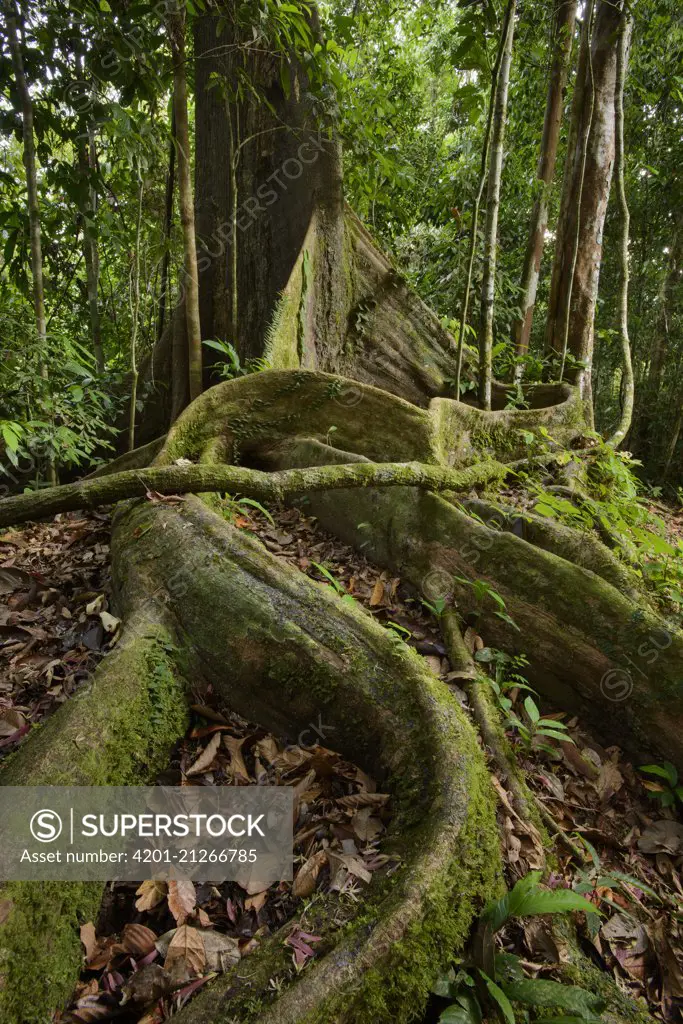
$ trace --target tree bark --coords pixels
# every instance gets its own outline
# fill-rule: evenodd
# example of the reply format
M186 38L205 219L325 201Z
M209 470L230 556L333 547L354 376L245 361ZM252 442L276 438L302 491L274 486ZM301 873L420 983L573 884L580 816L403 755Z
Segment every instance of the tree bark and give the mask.
M500 73L500 68L505 46L506 36L503 31L500 38L492 74L486 125L482 147L479 180L473 207L468 251L467 272L463 295L457 346L454 398L460 399L461 389L461 378L465 329L466 329L475 253L476 249L480 206L487 175L490 139Z
M175 1L167 16L167 27L173 61L173 105L177 151L179 204L184 254L183 303L185 311L187 335L189 391L190 401L194 400L202 392L202 342L199 309L199 292L194 209L191 174L191 156L188 115L185 44L185 6L176 6Z
M33 105L24 68L21 36L23 28L23 17L14 0L4 0L4 8L16 87L19 95L23 140L23 161L25 169L28 203L33 298L39 356L40 375L47 382L48 375L47 329L44 290L40 215L33 120ZM54 458L49 458L48 471L50 482L55 485L57 479Z
M591 369L593 356L594 324L602 250L602 237L614 161L615 133L614 105L621 4L598 0L592 29L586 24L574 98L572 146L568 153L563 189L563 202L557 233L547 328L548 345L560 356L564 370L565 356L572 357L566 378L578 385L588 408L592 409Z
M139 329L140 295L140 251L143 207L144 185L139 168L138 171L138 186L135 241L129 284L129 308L131 317L130 366L131 387L128 422L128 450L132 451L136 445L137 392L139 379L137 345Z
M492 461L459 471L413 462L326 466L272 473L228 465L166 466L127 470L85 481L7 498L0 500L0 528L68 511L95 507L149 494L152 500L159 500L159 496L207 492L229 492L267 503L279 504L294 496L322 490L347 489L353 487L417 486L434 490L465 490L506 477L506 467Z
M577 0L556 0L554 16L553 53L548 89L544 123L537 172L538 192L532 211L530 229L521 278L521 316L512 327L516 356L521 359L528 351L548 218L548 197L554 178L562 115L562 108L571 54L577 5ZM524 367L520 361L516 371L516 379L521 379Z
M632 22L624 9L618 49L615 100L615 127L616 143L615 170L621 219L620 255L620 289L618 307L619 331L624 365L621 388L622 407L620 421L609 442L617 448L629 432L633 415L635 385L628 326L629 252L630 218L625 186L624 157L624 118L623 95L628 63L628 56Z
M479 399L481 407L487 410L491 410L493 328L497 248L498 215L499 211L505 125L507 110L507 101L515 24L516 0L509 0L503 27L504 42L497 86L493 120L491 152L487 191L487 214L484 241L484 266L482 283L481 316L479 339Z
M168 167L166 178L164 210L164 251L162 260L159 307L156 336L157 343L161 340L166 322L166 316L169 303L170 271L170 252L173 218L175 183L175 166L176 142L175 113L171 114L171 136L169 148Z

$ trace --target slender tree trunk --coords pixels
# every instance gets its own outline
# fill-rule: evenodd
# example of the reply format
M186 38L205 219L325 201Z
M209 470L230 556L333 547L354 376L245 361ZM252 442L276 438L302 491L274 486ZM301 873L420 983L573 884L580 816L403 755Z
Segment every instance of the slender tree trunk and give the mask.
M532 211L530 229L521 280L522 295L520 304L522 315L514 325L513 332L517 357L523 357L528 350L548 218L548 197L554 178L562 114L562 108L572 47L577 4L577 0L556 0L553 52L539 160L537 169L538 193ZM523 368L521 362L516 369L516 378L521 379Z
M505 124L516 9L516 0L509 0L503 30L504 43L497 85L492 131L491 155L487 191L487 215L485 233L484 268L482 285L481 320L479 342L479 398L481 406L487 410L491 409L493 321L497 248L497 235Z
M622 5L606 0L597 0L592 32L590 22L592 3L586 12L582 45L574 99L572 136L565 169L561 215L558 224L546 337L550 348L560 355L563 377L566 358L571 358L566 378L579 386L588 410L592 408L591 368L593 359L594 317L598 291L604 221L610 190L615 148L615 88Z
M135 436L138 376L137 355L137 339L139 331L140 291L140 253L144 184L139 170L138 201L136 224L136 231L129 289L129 304L131 316L130 364L131 380L131 391L129 413L128 446L130 452L135 448Z
M239 109L239 103L237 99L233 100L226 98L226 110L229 135L230 211L231 234L230 239L230 318L231 336L229 340L236 350L239 346L238 329L238 242L237 223L238 201L238 186L237 171L240 152Z
M167 25L172 55L174 83L173 104L176 132L180 218L182 227L184 255L184 298L187 329L189 388L190 402L202 392L202 347L199 308L198 274L191 169L185 50L185 9L177 6L167 14Z
M175 164L176 142L175 116L172 112L171 121L171 139L169 149L169 160L165 191L164 238L164 253L162 262L159 311L157 325L157 342L161 337L164 329L168 304L168 298L170 259L170 244L173 222L173 205L175 186Z
M13 0L5 0L4 9L13 68L22 116L23 154L27 188L34 309L38 344L40 353L40 373L43 380L48 381L47 330L44 291L40 216L39 206L32 102L24 69L21 34L23 18ZM51 484L56 484L56 471L53 457L48 460L48 473Z
M487 175L490 138L502 57L505 45L506 34L503 30L499 43L492 75L487 120L481 154L481 161L478 187L473 207L468 253L467 272L463 296L457 346L457 363L455 383L455 398L459 400L464 341L464 337L467 321L474 260L476 249L480 206Z
M91 342L98 372L104 372L104 356L101 335L101 325L99 305L99 257L97 241L88 225L87 221L95 218L97 210L97 193L91 181L97 166L95 127L86 111L87 122L81 126L77 149L79 175L87 187L87 197L81 201L80 210L83 229L83 252L86 269L86 281ZM78 54L78 65L80 73L84 74L82 60Z
M624 159L624 119L623 96L627 67L632 22L624 9L618 50L615 101L615 130L616 138L615 171L621 217L620 269L621 281L619 300L619 328L624 366L622 382L622 407L619 425L610 439L610 443L616 447L624 440L631 426L634 402L634 377L628 326L629 249L630 217L625 188Z

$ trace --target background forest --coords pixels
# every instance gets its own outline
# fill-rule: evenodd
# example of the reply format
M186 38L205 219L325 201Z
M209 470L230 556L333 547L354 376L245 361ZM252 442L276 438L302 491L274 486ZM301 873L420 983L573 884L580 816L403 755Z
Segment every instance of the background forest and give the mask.
M200 874L181 879L150 856L148 878L9 874L0 857L0 1018L4 1024L164 1024L312 1024L483 1024L651 1024L683 1021L683 672L683 12L679 0L441 0L408 3L251 0L0 0L0 528L0 793L16 785L17 821L37 786L293 786L291 877Z
M159 338L179 293L183 259L171 110L172 64L162 5L136 0L36 4L23 2L19 28L25 74L32 101L45 304L45 343L36 333L21 109L5 22L1 54L0 235L2 242L0 285L2 465L6 482L45 482L52 463L60 476L125 446L125 407L130 399L132 380ZM333 117L343 141L346 198L420 294L458 337L492 80L503 11L493 2L323 5L325 61L313 87L320 110ZM681 166L683 159L683 16L676 0L641 0L633 9L632 44L624 95L624 181L630 216L630 291L628 317L635 383L635 415L624 446L643 464L641 476L649 486L677 488L683 482L681 290ZM579 5L568 69L554 183L547 189L548 219L529 353L516 356L515 337L522 301L521 281L532 208L542 189L536 173L548 80L558 38L558 18L567 5L529 0L519 5L512 57L501 183L494 313L494 373L500 380L558 378L559 364L546 347L545 330L550 274L580 30L586 5ZM619 422L625 387L619 324L621 218L618 190L613 186L606 221L597 312L593 386L596 428L608 436ZM247 11L255 24L318 61L295 5L266 0ZM484 214L479 218L464 342L476 351L484 254ZM243 354L235 351L221 369L223 375L243 373ZM146 377L134 398L141 410L150 388L165 386ZM187 4L190 20L205 5ZM188 84L192 88L192 53L188 53ZM475 387L466 372L460 391ZM204 340L225 345L231 338Z

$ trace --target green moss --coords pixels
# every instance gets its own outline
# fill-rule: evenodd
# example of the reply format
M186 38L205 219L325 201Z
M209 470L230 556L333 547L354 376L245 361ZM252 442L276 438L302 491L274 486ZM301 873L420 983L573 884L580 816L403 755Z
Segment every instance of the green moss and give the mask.
M80 925L97 917L103 887L101 883L13 882L2 887L2 898L11 900L14 905L6 924L0 930L0 1020L5 1024L50 1024L55 1008L64 1005L70 996L79 974L82 958L79 934Z
M371 1020L379 1024L400 1024L418 1018L426 1003L432 984L442 969L464 949L473 921L488 900L500 895L504 889L498 834L495 823L495 801L487 771L477 751L468 751L472 759L467 780L468 796L467 817L459 835L446 871L439 877L432 878L422 900L421 915L398 941L391 944L387 958L371 970L363 972L359 986L353 993L341 992L320 1005L305 1024L322 1024L331 1020L360 1021ZM371 901L347 929L361 940L379 919L377 907ZM426 842L424 833L417 832L415 842L416 849ZM384 902L380 913L384 919L391 914L392 908Z
M120 652L115 651L103 662L92 685L61 708L1 774L4 785L137 785L149 783L166 763L172 745L186 729L188 713L184 687L176 665L178 656L167 631L157 626L127 642ZM81 954L78 930L81 924L96 917L103 887L100 883L15 882L2 887L1 898L11 900L13 907L0 932L0 975L5 979L0 991L0 1020L5 1024L49 1024L54 1010L68 999L80 969Z
M132 640L124 634L120 653L116 648L101 665L95 680L58 711L23 749L27 753L15 759L1 774L2 785L117 785L140 784L142 779L149 779L164 764L171 746L185 730L188 718L184 684L178 675L170 635L161 628L150 629Z

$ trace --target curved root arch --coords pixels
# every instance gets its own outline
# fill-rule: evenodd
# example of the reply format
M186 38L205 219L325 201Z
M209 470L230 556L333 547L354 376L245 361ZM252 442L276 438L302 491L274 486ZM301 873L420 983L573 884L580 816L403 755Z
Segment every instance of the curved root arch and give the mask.
M280 735L292 736L320 717L333 730L331 745L380 777L395 801L391 841L403 868L376 886L357 917L338 929L322 902L309 925L325 938L319 958L272 1005L258 1004L272 974L288 969L287 951L278 935L224 979L198 996L178 1017L188 1024L216 1024L236 1017L275 1024L309 1021L407 1020L424 999L437 966L462 946L477 908L500 884L500 868L493 799L475 734L449 693L416 656L362 612L282 563L195 497L176 504L137 502L119 508L112 541L113 570L125 629L118 648L99 668L88 689L71 700L20 751L0 779L3 784L148 782L186 725L183 677L210 682L228 705ZM667 755L679 762L681 636L668 634L661 620L615 588L614 565L606 553L601 576L570 561L572 544L535 526L527 539L473 518L451 497L418 490L399 477L397 487L339 487L376 471L369 463L417 461L442 480L448 471L467 486L501 475L491 456L504 457L516 452L515 430L543 426L567 440L580 424L573 392L554 407L491 414L483 423L469 407L437 398L426 411L368 385L321 373L272 371L230 382L207 391L176 421L156 457L154 467L219 475L235 463L270 470L323 466L333 487L308 493L309 506L331 530L417 586L428 598L454 596L461 611L473 610L489 644L528 651L538 688L591 707L604 724L606 706L613 735L634 749L656 735ZM80 964L77 922L92 914L100 891L96 885L45 887L28 884L7 889L12 906L0 934L5 984L0 990L1 1019L19 1024L28 997L45 1016L67 997ZM504 598L521 634L487 607L477 606L466 581L484 577ZM623 670L624 656L641 659L629 682L628 700L617 703L604 682ZM648 639L661 641L655 665L647 666L640 651ZM484 454L482 463L465 470L447 468ZM45 975L53 980L48 992L39 982Z

